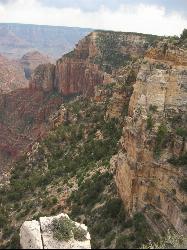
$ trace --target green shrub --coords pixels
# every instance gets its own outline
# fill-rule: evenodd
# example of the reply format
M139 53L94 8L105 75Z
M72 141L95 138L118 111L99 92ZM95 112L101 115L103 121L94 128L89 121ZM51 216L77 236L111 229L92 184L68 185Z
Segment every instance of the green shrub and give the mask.
M86 235L87 233L83 228L79 227L74 227L73 232L75 240L80 241L84 241L86 239Z
M0 228L3 228L7 223L7 217L5 215L1 214L0 215Z
M183 41L183 39L187 39L187 29L184 29L182 35L181 33L181 37L180 37Z
M156 105L150 105L149 107L149 111L154 112L156 112L158 108Z
M72 231L74 226L72 222L72 221L67 218L62 218L58 220L57 219L53 220L53 225L52 223L53 231L54 238L60 241L69 241L72 237L73 239L73 231Z
M54 238L60 241L69 241L70 239L74 237L75 240L82 241L86 240L86 236L87 232L82 228L81 227L77 227L74 222L69 219L69 218L64 217L59 219L54 219L52 225L52 227Z
M147 119L147 130L151 130L152 129L154 124L153 123L153 119L151 115L149 115Z
M120 235L116 240L116 249L127 249L128 247L128 239L126 235Z
M187 153L185 153L185 154L179 157L178 158L174 157L168 160L168 162L176 166L182 166L187 168Z
M10 243L9 244L8 249L21 249L20 244L20 236L18 232L15 232L11 239Z
M187 241L186 237L182 236L177 233L168 231L168 233L165 238L160 239L159 241L155 242L150 241L148 244L142 246L141 249L186 249Z
M91 233L95 234L95 236L96 234L98 238L104 238L106 234L109 234L107 233L111 232L112 228L112 221L111 219L103 220L101 218L101 220L94 224L93 229L92 227Z
M168 133L167 127L165 125L161 124L158 129L158 130L156 138L155 146L154 150L155 156L159 157L163 148L165 145Z
M112 242L115 238L116 234L115 232L112 232L110 233L105 237L104 244L106 248L110 246Z
M123 226L123 228L126 228L124 229L129 228L133 227L133 220L129 219L131 220L124 221Z
M134 217L133 222L135 230L136 242L138 246L142 244L148 240L150 240L151 237L150 232L151 231L149 226L144 215L141 213L137 213Z
M182 213L186 213L187 211L187 206L183 206L181 210Z
M184 138L186 138L187 136L187 129L185 128L177 128L176 134Z
M59 202L58 201L57 197L53 197L52 200L52 204L55 205Z
M14 228L8 225L6 225L3 229L3 237L4 239L8 239L14 232Z
M123 207L122 201L121 200L117 198L113 198L113 199L108 201L105 206L104 212L104 216L113 218L117 218L117 217L121 210L121 207Z
M180 184L180 188L186 193L187 193L187 179L183 179Z

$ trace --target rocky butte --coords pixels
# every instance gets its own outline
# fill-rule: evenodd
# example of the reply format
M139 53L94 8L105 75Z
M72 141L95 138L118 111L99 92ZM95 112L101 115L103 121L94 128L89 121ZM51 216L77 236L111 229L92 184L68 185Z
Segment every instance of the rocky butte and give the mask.
M42 64L46 64L55 61L54 59L49 57L49 56L43 54L38 51L31 51L22 56L22 59L21 57L20 62L24 70L25 76L28 79L30 79L31 76L34 71L37 67L38 66Z
M93 248L138 248L150 239L154 239L165 234L170 229L179 233L186 235L187 231L187 174L186 170L187 146L187 55L186 38L184 34L181 38L173 37L168 38L141 34L131 33L95 31L79 42L74 50L61 58L54 64L47 64L39 65L34 72L29 83L29 88L7 95L3 100L4 129L11 127L10 131L21 138L24 134L24 139L15 139L15 150L19 147L19 152L26 152L25 156L15 163L10 180L10 184L1 191L2 203L5 208L1 211L4 219L1 229L2 235L6 235L5 224L18 231L24 221L31 221L44 213L48 216L61 212L69 213L73 219L87 225L92 238L91 243ZM12 232L9 236L0 238L0 244L7 247L20 243L17 234ZM11 138L5 136L2 140L9 140L8 145L12 145ZM17 132L18 124L22 125L22 131Z

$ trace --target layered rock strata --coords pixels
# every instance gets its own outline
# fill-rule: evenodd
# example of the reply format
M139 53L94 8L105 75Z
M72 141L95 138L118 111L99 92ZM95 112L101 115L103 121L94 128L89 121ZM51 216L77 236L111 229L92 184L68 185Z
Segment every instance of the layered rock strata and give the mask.
M179 233L187 233L186 218L184 208L187 204L187 198L186 191L181 188L181 182L186 179L185 162L183 166L175 166L170 163L172 158L178 159L186 154L187 150L187 144L185 136L177 134L178 129L186 130L187 112L187 74L186 59L187 51L181 49L166 43L159 43L157 48L149 50L143 62L139 71L132 96L130 100L129 113L125 121L121 143L121 149L118 155L112 159L112 163L116 170L116 181L120 194L129 213L133 214L139 211L145 211L151 207L167 218Z

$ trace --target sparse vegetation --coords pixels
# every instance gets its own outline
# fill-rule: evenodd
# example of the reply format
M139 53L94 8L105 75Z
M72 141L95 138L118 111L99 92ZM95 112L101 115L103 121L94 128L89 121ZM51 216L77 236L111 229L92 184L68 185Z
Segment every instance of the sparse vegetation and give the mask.
M176 134L184 138L186 138L187 136L187 128L184 128L180 127L182 128L177 128Z
M121 45L116 32L109 32L106 34L100 33L97 42L97 44L101 52L101 55L95 58L94 62L100 65L103 69L105 71L109 73L113 72L112 71L112 68L118 68L124 66L130 61L132 60L130 56L131 55L121 53L119 48L120 48Z
M92 247L107 245L116 239L115 230L120 231L130 227L133 232L133 224L129 227L124 208L124 206L118 196L109 162L112 156L117 153L117 144L121 136L122 128L121 122L117 119L104 120L106 110L107 102L98 104L92 103L86 99L81 99L66 103L68 110L78 118L76 123L66 123L60 126L50 133L40 144L33 154L30 161L26 155L17 162L12 174L9 187L2 191L0 198L7 210L7 214L11 215L13 210L14 217L18 228L23 221L56 214L62 212L67 206L70 211L70 217L75 221L85 222L92 237ZM5 222L8 229L12 227L11 219L7 223L2 219L2 227L6 234L8 242L7 247L11 245L11 240L14 236L14 231L8 232L5 227ZM62 198L64 188L69 192L63 207L59 202ZM104 139L96 140L96 133L99 130L102 134ZM74 237L81 237L82 232L76 230ZM64 238L72 236L66 232ZM112 235L105 241L106 235ZM55 232L56 237L62 237ZM84 220L85 216L86 222Z
M186 194L187 192L187 179L183 179L180 184L180 186L181 190L183 190Z
M187 39L187 29L184 29L182 33L180 38L183 39L181 40Z
M76 226L75 223L68 218L64 217L61 217L63 218L53 220L52 227L54 238L55 238L60 241L68 241L74 237L74 239L78 241L82 241L86 240L86 235L87 233L83 228L79 227Z
M172 232L168 231L168 233L166 237L156 242L154 242L150 241L149 244L143 245L141 249L169 249L167 248L174 249L186 249L187 243L187 238L174 232Z
M156 138L155 146L154 151L156 157L159 157L161 153L161 152L165 145L167 140L168 131L166 126L163 124L161 124L158 129L157 135Z
M154 124L153 123L153 119L151 115L149 115L147 119L147 130L152 130Z
M149 107L149 111L152 112L156 112L158 108L156 105L150 105Z
M168 160L168 162L176 166L181 166L187 168L187 153L183 154L185 155L182 155L179 157L178 158L174 157Z

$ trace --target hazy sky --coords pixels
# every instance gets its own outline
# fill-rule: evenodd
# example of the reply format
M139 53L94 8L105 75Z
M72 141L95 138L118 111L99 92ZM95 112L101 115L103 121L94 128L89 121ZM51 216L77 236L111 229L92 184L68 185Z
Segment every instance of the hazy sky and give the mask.
M180 35L183 29L187 27L187 0L0 0L0 22L10 23L9 22L40 24L57 25L83 27L88 27L96 29L104 29L126 31L133 31L145 33L149 33L163 35Z

